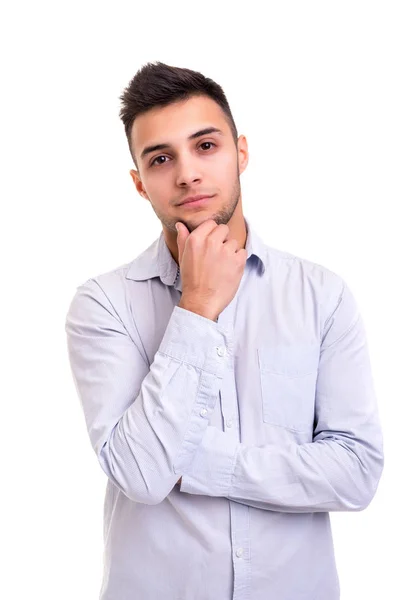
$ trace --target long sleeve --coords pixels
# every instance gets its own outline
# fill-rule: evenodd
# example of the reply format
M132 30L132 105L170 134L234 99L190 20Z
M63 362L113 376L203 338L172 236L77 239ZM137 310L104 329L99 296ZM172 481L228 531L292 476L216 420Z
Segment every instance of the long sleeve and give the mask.
M327 319L321 337L319 366L316 386L314 431L313 442L301 444L250 446L236 442L224 432L209 426L198 447L193 461L184 472L180 490L186 493L225 497L237 502L261 509L286 512L355 511L365 509L374 496L383 468L383 442L364 326L353 296L345 282L332 314Z
M173 310L153 362L149 365L140 343L130 335L106 294L96 280L90 279L78 288L70 304L65 323L69 359L74 381L84 413L91 444L106 475L133 501L154 505L164 499L176 483L183 469L191 462L194 452L207 428L209 414L214 408L228 355L232 350L232 335L217 323L177 306Z

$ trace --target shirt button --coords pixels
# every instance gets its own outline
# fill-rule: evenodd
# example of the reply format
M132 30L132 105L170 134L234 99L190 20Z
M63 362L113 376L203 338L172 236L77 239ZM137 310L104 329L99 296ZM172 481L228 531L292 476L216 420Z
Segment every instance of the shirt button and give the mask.
M226 352L226 351L225 347L217 347L217 352L219 356L224 356Z
M236 551L236 555L237 557L241 557L243 554L243 548L238 548Z
M203 408L200 412L201 416L204 417L208 414L208 413L207 409Z
M233 420L232 422L232 420L228 420L226 423L226 425L228 428L232 427Z

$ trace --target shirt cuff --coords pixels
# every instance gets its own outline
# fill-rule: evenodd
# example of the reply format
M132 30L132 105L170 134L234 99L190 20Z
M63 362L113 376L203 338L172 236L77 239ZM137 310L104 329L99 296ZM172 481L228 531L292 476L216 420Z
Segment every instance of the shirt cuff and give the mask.
M222 379L226 365L233 353L233 326L228 329L216 322L203 316L178 306L175 305L158 350L182 362L188 363Z
M240 444L224 432L212 426L208 426L197 449L192 462L182 473L182 479L180 491L192 494L196 494L212 496L229 496L232 479L234 473L237 455Z

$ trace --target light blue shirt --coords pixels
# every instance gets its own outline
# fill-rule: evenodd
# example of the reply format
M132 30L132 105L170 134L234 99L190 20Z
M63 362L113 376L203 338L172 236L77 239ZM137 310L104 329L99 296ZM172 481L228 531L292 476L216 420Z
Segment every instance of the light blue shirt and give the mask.
M246 217L248 259L238 292L215 322L178 306L182 288L178 267L166 245L163 233L133 261L90 279L77 288L66 317L66 330L70 363L92 447L108 478L104 506L104 572L99 599L105 600L339 600L340 590L328 511L359 511L365 509L374 497L383 467L383 442L364 326L354 298L344 279L325 267L264 244Z

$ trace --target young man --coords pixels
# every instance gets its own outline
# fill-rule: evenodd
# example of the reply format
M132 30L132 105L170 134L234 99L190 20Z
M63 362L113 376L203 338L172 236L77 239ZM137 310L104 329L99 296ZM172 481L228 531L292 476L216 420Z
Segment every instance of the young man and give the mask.
M102 600L266 600L339 600L340 592L328 511L359 511L366 508L374 497L383 467L383 443L363 322L351 291L342 278L325 267L266 245L243 215L240 176L249 161L246 138L238 134L222 87L198 72L151 62L138 71L122 95L121 114L135 167L130 172L138 193L150 202L163 227L159 237L132 262L88 280L77 288L67 315L66 328L70 361L93 449L108 478L104 509L104 576L100 596Z

